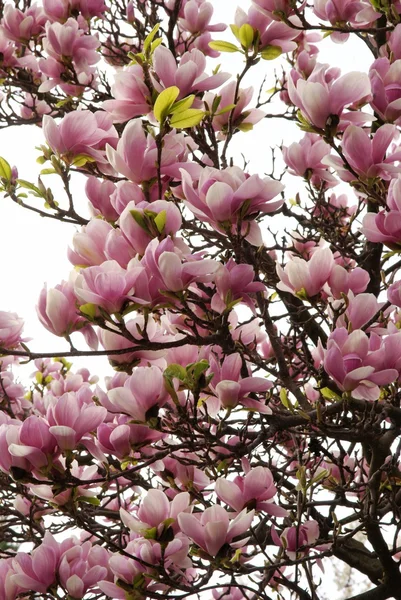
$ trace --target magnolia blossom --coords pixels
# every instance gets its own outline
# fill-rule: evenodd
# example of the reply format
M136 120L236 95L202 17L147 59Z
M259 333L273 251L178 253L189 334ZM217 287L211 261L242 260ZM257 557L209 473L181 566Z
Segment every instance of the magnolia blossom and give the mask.
M194 48L189 52L184 53L181 58L178 67L172 52L162 45L157 47L153 56L153 68L155 75L153 82L156 89L160 92L165 88L176 86L180 91L178 100L192 93L198 93L217 88L223 84L230 78L230 74L221 72L211 76L205 75L206 63L206 58L199 50Z
M240 88L237 93L237 100L235 103L235 107L232 111L228 110L224 111L225 108L233 105L236 92L236 82L230 82L219 91L218 95L220 98L219 109L213 119L213 126L216 131L221 131L224 136L226 132L229 120L235 128L247 130L250 129L264 117L265 113L259 109L248 109L246 108L251 101L253 96L253 88L251 87L245 89ZM203 99L205 103L209 108L213 106L213 102L215 97L211 92L204 94Z
M361 230L369 241L382 243L391 248L397 250L401 244L401 179L400 177L393 179L390 184L386 202L387 210L382 210L377 213L367 213L363 220L363 226Z
M296 257L292 257L286 264L284 269L277 263L276 267L280 281L277 285L279 289L290 292L298 296L311 298L317 295L323 288L329 279L334 267L334 260L332 252L329 248L319 248L313 254L309 261Z
M107 146L107 157L110 163L117 172L136 183L148 182L157 176L156 164L158 159L158 151L155 139L150 135L146 135L143 129L143 125L141 119L134 119L127 124L115 150L112 146ZM161 160L161 174L179 175L179 169L186 160L188 155L188 138L184 138L184 134L178 134L174 131L164 136Z
M295 81L292 76L288 77L288 92L292 103L300 109L305 119L312 125L321 130L332 127L337 128L341 120L356 121L361 118L360 112L355 112L343 114L345 107L364 101L370 96L371 90L369 78L366 74L358 72L350 72L329 83L325 82L323 65L320 65L306 81L300 78Z
M360 27L371 23L378 19L380 15L376 12L371 4L367 2L358 0L314 0L314 11L317 16L324 21L329 21L333 26L343 27L347 22L354 27ZM335 31L331 33L331 39L336 42L341 43L345 42L348 38L350 34Z
M259 511L263 511L279 517L287 516L287 511L273 503L273 498L276 493L276 489L272 474L269 469L260 466L252 469L244 476L238 476L232 481L223 478L219 478L216 483L215 490L218 497L235 510L239 512L244 508L254 508Z
M7 348L11 348L16 346L21 340L21 335L24 325L24 320L15 313L0 311L0 346Z
M401 88L399 84L401 73L401 59L397 60L391 63L388 58L379 58L371 65L369 73L372 89L372 96L371 106L385 121L399 125L401 121Z
M213 13L213 6L211 2L199 2L196 0L187 0L182 4L182 8L179 14L179 21L178 21L180 28L193 34L197 34L207 32L213 32L224 31L226 28L226 24L222 23L211 25L210 23ZM169 0L170 8L175 6L172 0Z
M118 312L124 303L128 298L134 299L135 297L131 295L136 282L144 270L140 267L136 267L126 270L120 267L116 261L112 260L103 262L100 266L94 266L82 270L75 280L74 290L77 298L83 304L89 303L102 308L111 314Z
M251 6L247 14L242 8L238 7L235 14L235 24L238 28L245 24L251 25L253 29L258 31L259 35L259 51L270 48L274 51L280 51L284 53L290 52L296 49L297 45L294 39L299 35L297 30L293 29L279 19L272 21L270 16L274 19L275 17L271 15L268 16L258 8Z
M230 517L226 510L218 504L208 508L202 513L191 514L183 512L178 515L178 523L181 531L193 540L198 546L204 550L211 556L216 556L221 548L226 544L230 545L233 548L240 548L246 544L248 538L243 538L236 542L234 540L237 536L248 531L254 516L254 509L249 512L245 509L240 512L234 519L230 521Z
M259 226L251 219L260 212L268 214L277 210L283 205L283 198L274 198L285 188L281 183L267 178L262 179L257 175L247 175L239 167L230 167L222 171L209 167L205 167L197 180L182 170L182 186L186 204L197 217L224 232L237 233L237 224L241 222L241 232L247 240L256 245L260 245L261 241Z
M104 163L104 155L99 149L104 147L107 144L114 144L118 136L109 116L99 111L94 114L88 111L75 111L67 114L58 125L53 118L47 115L43 116L43 130L46 140L53 152L61 156L66 160L71 162L77 156L81 154L91 157Z
M168 401L169 397L164 385L163 376L161 370L155 366L149 367L137 367L131 376L126 381L123 387L119 387L109 390L107 396L110 404L114 409L115 412L121 412L132 416L136 421L147 422L148 416L150 412L157 416L158 410Z
M308 552L307 547L315 543L319 537L319 524L314 520L312 519L299 526L293 526L284 529L280 536L278 536L276 530L272 527L271 533L274 543L284 548L287 555L291 560L295 560Z
M380 339L372 333L369 338L364 332L358 329L353 331L349 334L345 328L337 328L330 336L327 344L327 348L324 352L324 358L323 365L325 370L342 390L350 392L352 396L358 399L377 400L380 393L380 386L385 386L397 379L399 374L396 361L398 357L392 356L396 347L398 347L400 340L391 338L401 338L399 335L388 337L383 344Z
M114 100L107 100L103 103L103 107L112 117L115 123L126 122L135 117L146 115L151 111L150 92L144 80L143 70L141 66L135 64L120 72L115 75L114 82L111 89Z
M368 180L377 177L387 180L391 179L393 173L399 173L399 167L393 164L401 158L401 151L392 152L386 157L387 151L395 136L398 136L397 128L392 125L384 125L378 129L372 139L364 128L351 125L345 131L342 142L342 147L343 153L351 169L345 165L340 157L331 155L323 158L323 162L335 168L343 181L355 181L358 175L363 180Z
M189 509L190 503L190 496L188 492L183 492L176 495L170 503L163 491L156 489L150 489L142 501L137 513L137 518L133 518L126 510L120 508L120 515L123 523L133 531L143 535L148 529L157 528L159 535L163 530L166 525L166 521L172 519L172 522L176 520L179 514Z
M84 402L82 398L76 394L72 392L61 395L55 403L50 406L47 412L47 418L50 425L49 432L55 437L60 448L64 450L71 450L75 448L83 436L94 430L105 420L107 413L107 409L95 405L92 401Z
M288 167L291 174L300 176L311 182L316 187L320 188L322 184L328 187L335 186L338 182L332 174L328 171L327 166L323 164L322 159L330 153L330 147L316 134L307 133L299 142L294 142L288 147L283 146L283 158Z

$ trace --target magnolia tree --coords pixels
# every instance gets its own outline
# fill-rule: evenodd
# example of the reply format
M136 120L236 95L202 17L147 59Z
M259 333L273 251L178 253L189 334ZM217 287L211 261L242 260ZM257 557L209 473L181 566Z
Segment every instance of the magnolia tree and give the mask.
M19 0L1 4L0 49L1 88L0 127L27 124L41 128L40 177L33 182L22 179L3 151L0 168L3 199L47 218L49 229L54 219L77 226L67 255L74 268L54 289L44 288L37 301L37 314L45 329L66 340L64 353L47 352L24 337L22 317L0 311L0 598L123 599L194 598L220 600L321 599L332 583L333 571L355 574L354 600L401 599L401 523L401 397L398 385L401 374L401 188L399 129L401 122L401 3L384 0L253 0L248 10L232 7L231 31L213 18L213 4L203 0ZM239 139L242 149L267 121L272 129L288 122L297 140L274 154L269 175L255 172L235 148ZM370 55L366 72L346 72L319 61L320 43L345 44L354 39ZM113 369L104 380L71 365L71 357L107 356ZM249 88L249 77L261 67L274 89ZM232 53L237 66L233 74L219 70L220 53ZM22 384L17 365L32 361L35 369L30 383ZM74 180L85 185L76 199L72 189ZM58 191L49 187L49 174L60 183ZM81 201L86 193L91 215ZM290 196L295 180L300 191Z

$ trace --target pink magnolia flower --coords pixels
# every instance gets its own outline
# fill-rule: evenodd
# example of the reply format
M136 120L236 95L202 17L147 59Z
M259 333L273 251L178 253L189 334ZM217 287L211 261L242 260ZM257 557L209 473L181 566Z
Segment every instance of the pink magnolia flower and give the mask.
M290 0L252 0L252 2L258 9L261 13L271 18L272 19L281 20L281 14L287 17L293 13L293 8L292 4Z
M37 312L39 319L46 329L55 335L60 336L68 335L83 325L85 320L78 314L72 279L67 282L63 281L54 288L48 290L46 285L41 291L37 308Z
M47 142L54 153L61 156L70 163L78 155L83 154L91 157L100 162L105 162L104 154L99 149L104 148L106 144L114 144L118 137L117 132L112 125L111 120L106 114L99 111L94 114L88 111L75 111L65 115L58 126L52 117L44 114L43 121L43 131Z
M12 3L7 3L4 5L3 16L1 23L2 30L8 39L25 44L35 37L42 33L46 21L46 17L42 8L35 4L29 7L24 11L19 10L18 8L14 7Z
M299 526L294 526L285 528L279 537L274 528L271 529L271 533L274 543L279 546L284 547L286 553L291 560L295 560L300 557L308 553L308 547L315 543L319 537L319 524L314 520L312 519Z
M252 5L246 13L242 8L238 7L235 14L235 24L238 28L245 24L251 25L255 31L259 31L259 43L258 47L259 51L267 48L278 49L283 53L293 52L297 47L297 43L293 40L300 34L297 30L290 27L279 19L273 20L258 8Z
M216 556L223 546L227 544L234 548L239 548L245 545L248 538L244 538L238 541L234 541L236 537L248 531L254 516L254 509L249 512L245 509L240 512L234 519L230 521L230 517L226 510L220 505L216 505L206 509L203 513L190 514L183 512L178 515L178 522L180 529L200 547L211 556Z
M245 508L253 508L259 511L268 512L266 513L280 517L287 516L288 512L272 502L277 490L274 484L273 477L269 469L260 466L252 469L244 476L238 476L232 481L223 478L219 478L216 483L215 490L218 497L236 511L239 512Z
M182 222L181 213L175 204L171 202L163 200L157 200L150 203L142 203L136 206L135 202L130 202L121 214L119 221L120 228L125 237L136 253L143 255L149 242L156 237L175 235L181 227ZM159 221L160 217L163 221Z
M188 254L188 248L184 245L176 246L171 238L167 238L159 243L157 239L152 240L148 245L143 259L141 261L141 265L145 266L148 274L159 291L179 292L188 288L195 289L192 285L197 282L206 283L213 281L215 272L219 269L219 263L211 259L203 259L202 254L192 255Z
M51 544L47 533L41 545L32 551L31 555L24 552L18 552L13 562L13 568L16 574L11 577L14 585L19 586L22 590L31 592L35 591L45 595L49 587L55 583L57 574L57 568L59 557L59 550L57 542L53 538Z
M322 164L322 159L330 153L330 147L316 134L306 133L300 142L294 142L288 147L282 147L284 161L289 168L289 172L294 175L300 176L311 182L315 187L319 188L323 185L326 187L332 187L337 185L338 181L328 170L326 165Z
M144 315L140 314L138 316L126 322L125 326L130 335L131 339L128 339L122 335L108 330L100 330L99 335L100 342L104 348L111 351L108 356L109 360L113 366L122 365L131 365L135 364L143 366L150 364L163 367L165 363L163 358L166 354L167 350L145 350L141 349L141 343L145 338L152 342L158 342L162 344L174 339L173 336L166 334L159 324L155 320L151 315L145 320ZM120 350L133 347L133 351L122 354L113 354L112 350ZM137 293L143 297L139 289L139 278L136 285Z
M368 180L377 177L387 180L392 179L392 173L398 173L400 168L393 163L401 158L401 152L397 150L386 157L387 150L393 140L398 134L397 128L393 125L384 125L378 129L372 139L363 128L351 125L346 130L343 137L342 147L344 155L348 162L354 172L350 172L343 163L340 157L330 155L322 161L336 169L339 176L345 181L354 181L356 177L355 173L363 179Z
M396 60L401 59L401 24L398 24L390 34L388 37L387 42L381 46L380 51L381 55L385 55L389 54L389 58Z
M323 365L325 370L334 380L340 389L350 393L356 399L377 400L380 393L380 386L385 386L397 379L399 371L393 368L394 361L391 357L389 350L393 342L387 342L387 349L375 333L370 333L370 339L362 330L354 330L349 335L345 328L338 328L330 335L324 355Z
M100 546L93 546L89 540L80 545L76 545L66 551L61 557L58 572L58 576L61 584L66 590L72 598L83 598L85 594L88 590L95 591L100 580L107 578L109 571L108 565L109 555L106 549Z
M116 192L116 185L112 182L108 180L100 180L93 176L89 176L85 186L85 193L90 202L92 212L95 216L100 215L104 217L107 221L111 221L113 222L117 220L120 213L115 209L111 202L111 196Z
M264 110L256 109L248 109L246 108L252 99L253 93L253 87L244 89L240 88L238 92L238 99L232 112L228 111L215 115L213 119L213 126L216 131L221 131L223 135L227 132L227 128L230 120L234 129L242 129L249 130L265 116ZM233 104L236 90L236 82L229 83L220 90L218 94L221 98L218 112L223 110L224 108ZM215 97L214 93L208 92L203 95L203 100L210 108L213 104ZM230 118L231 112L233 116Z
M297 257L293 257L287 263L283 269L278 262L276 266L280 281L276 286L283 291L288 291L304 299L305 297L310 298L320 293L329 279L335 263L332 252L329 248L319 248L313 253L309 262Z
M117 387L109 390L107 396L109 401L115 412L119 412L130 415L134 419L143 423L147 422L150 414L157 416L159 408L163 407L170 398L164 386L163 376L161 370L155 366L149 367L138 367L134 369L133 373L126 381L123 387Z
M145 82L142 66L135 64L116 74L111 90L114 100L106 100L102 106L111 116L114 122L121 123L126 122L135 117L146 115L152 110L151 97L151 92Z
M64 23L72 13L80 13L84 19L90 19L94 17L101 18L107 8L103 0L42 0L45 13L52 21L59 21Z
M19 344L21 340L21 335L24 325L24 320L15 313L0 311L0 346L7 348L12 348Z
M363 220L363 227L360 229L369 241L383 243L391 249L397 250L401 244L401 177L391 180L386 202L387 206L387 210L382 210L377 213L367 213Z
M153 198L149 193L154 190L158 193L157 185L147 191L147 197L146 199L142 189L138 184L124 180L125 181L120 181L116 184L114 192L110 195L110 201L116 212L120 215L129 203L130 202L134 202L138 204L147 200L149 201L158 199L158 195Z
M401 59L395 61L390 63L389 59L384 57L376 60L371 66L369 71L369 75L371 82L373 96L370 103L372 107L379 115L385 121L399 125L401 121L401 86L400 82L401 74Z
M341 299L342 294L348 294L350 290L355 294L361 295L365 290L370 280L369 273L363 269L358 267L349 271L340 265L335 264L332 269L328 280L328 284L331 294L334 298Z
M73 450L85 435L94 430L106 419L107 411L104 407L96 406L92 401L86 402L77 394L70 392L64 394L53 403L49 408L47 412L47 419L50 425L49 431L56 439L59 446L62 450Z
M8 471L12 467L22 468L27 471L36 470L40 470L48 466L56 451L56 440L49 430L49 426L45 420L41 417L31 415L20 426L14 425L0 425L0 445L1 449L0 458L0 468L4 469L8 466Z
M107 258L105 251L105 243L108 233L113 230L113 226L103 220L94 218L87 225L82 227L81 231L74 234L73 241L74 250L68 249L68 257L71 263L76 266L88 266L101 265Z
M388 301L392 303L394 305L401 308L401 281L399 280L390 285L387 290L387 295Z
M153 68L155 75L152 79L155 89L160 92L164 89L173 86L179 87L180 92L178 99L184 98L190 94L195 94L216 88L223 84L230 78L230 74L221 72L211 76L207 76L205 72L206 66L206 58L200 51L194 48L189 52L184 53L181 58L178 67L172 52L164 46L158 46L153 55Z
M31 94L25 93L24 100L20 110L20 114L23 119L34 119L42 116L46 114L50 114L52 110L45 100L40 100L35 96Z
M102 452L115 456L121 460L126 459L131 456L134 450L144 447L161 439L163 435L159 432L142 425L123 422L124 417L120 417L117 421L121 424L111 423L102 423L97 430L97 443Z
M266 289L265 285L260 282L254 281L255 275L252 266L243 264L237 265L233 259L229 259L226 265L221 265L216 273L214 280L216 287L216 292L213 296L211 302L211 308L221 314L234 302L239 301L247 306L255 313L255 304L254 295L258 292L262 292Z
M157 528L157 535L161 535L166 526L166 521L170 519L176 520L178 515L189 508L190 504L190 496L188 492L182 492L176 495L170 503L164 492L158 489L150 489L142 501L135 518L123 508L120 509L120 515L123 522L127 527L133 531L142 535L148 530L153 528ZM171 522L167 527L172 526Z
M338 316L336 323L336 327L346 327L349 333L353 330L362 328L367 323L380 311L384 304L383 302L378 302L374 294L364 293L358 293L355 297L353 292L348 292L347 306L344 312ZM367 330L370 331L374 324Z
M127 298L133 299L132 292L136 281L144 270L140 267L136 267L126 270L119 266L115 260L104 261L100 266L87 267L80 272L76 279L74 288L76 296L82 304L90 303L102 308L110 314L119 312Z
M255 410L267 414L271 414L271 409L259 400L255 400L250 394L260 394L269 390L273 384L264 378L252 376L241 378L242 360L237 352L225 357L220 366L217 360L211 354L210 361L210 372L214 374L210 384L210 388L215 395L216 401L211 396L207 401L208 411L211 413L217 413L221 406L227 409L231 409L235 407L239 404L250 410Z
M146 135L143 129L143 125L141 119L136 119L129 122L122 135L115 150L111 146L107 146L107 156L110 163L117 172L138 184L149 181L157 177L156 163L158 159L158 151L155 139L150 134ZM182 134L178 134L174 131L163 137L163 146L161 162L161 173L179 175L179 168L188 158L188 138Z
M362 114L357 111L343 113L345 107L364 101L370 96L371 90L369 78L366 74L359 72L351 72L344 75L329 84L325 82L323 64L306 80L299 78L296 82L291 75L288 79L288 93L293 104L300 109L305 119L312 125L320 130L324 130L328 127L336 129L342 121L351 121L360 119Z
M228 231L237 234L237 223L242 222L241 232L251 243L259 241L254 239L254 231L249 220L261 213L270 213L279 209L283 203L283 198L274 199L285 188L281 183L267 178L262 179L257 175L249 175L245 173L238 167L230 167L220 171L211 167L206 167L201 172L196 186L196 180L182 170L182 184L185 204L189 207L195 216L224 232Z
M373 6L367 2L356 0L314 0L314 11L317 16L324 21L329 21L333 26L342 27L348 23L352 26L357 27L370 24L379 18L380 14L374 10ZM331 39L338 43L344 43L348 38L350 34L338 32L331 32Z
M227 26L223 22L213 25L209 24L213 14L213 5L209 2L199 2L199 0L187 0L183 3L183 7L179 14L179 18L178 23L180 28L193 34L197 34L207 32L211 32L224 31Z

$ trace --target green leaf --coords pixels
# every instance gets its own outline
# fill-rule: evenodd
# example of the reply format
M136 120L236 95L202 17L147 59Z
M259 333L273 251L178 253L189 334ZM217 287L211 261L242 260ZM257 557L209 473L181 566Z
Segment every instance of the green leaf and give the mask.
M230 27L231 30L234 35L237 39L239 41L240 41L239 32L240 28L236 25L235 24L231 24Z
M217 111L216 115L221 115L234 109L237 106L234 104L230 104L222 108L218 113Z
M75 157L71 163L71 167L72 166L79 168L83 166L88 162L94 162L94 159L90 156L82 154L80 154Z
M151 50L151 54L153 54L153 53L158 46L162 44L162 37L158 38L153 42L152 41Z
M56 170L52 168L45 168L47 169L42 169L40 172L41 175L53 174L56 173Z
M240 50L238 47L233 44L229 42L224 41L220 40L222 41L213 41L208 44L211 49L221 52L226 52L230 53L239 52Z
M165 369L163 374L165 378L171 379L176 378L180 380L181 381L185 381L187 375L186 370L184 367L178 364L172 363L174 364L171 364Z
M90 505L98 506L100 505L100 501L97 497L83 496L79 496L77 499L78 502L92 504Z
M30 190L38 194L42 194L41 193L38 187L28 181L20 179L17 179L17 183L18 183L20 187Z
M268 46L262 50L261 55L262 59L267 60L273 60L277 58L282 54L282 48L278 46L274 46L270 45L272 46Z
M141 212L134 209L129 211L131 212L130 213L136 222L145 232L149 234L150 233L148 225L142 212Z
M341 397L333 391L327 387L320 389L320 392L325 399L333 400L337 401L341 400Z
M9 164L4 158L0 157L0 177L9 181L11 180L12 174L11 168Z
M254 38L254 31L253 27L249 24L245 23L240 28L238 33L239 37L239 40L243 47L247 50L252 46Z
M172 107L178 96L180 92L179 87L173 86L162 91L157 98L154 107L154 114L156 119L162 124L170 112Z
M176 102L171 108L171 114L177 114L185 111L191 107L195 98L195 95L191 95L189 96Z
M95 317L96 313L96 306L95 304L87 303L88 304L84 304L79 307L80 312L92 319Z
M156 226L159 233L161 234L165 228L167 216L167 210L163 210L154 218L154 222Z
M144 43L143 44L143 52L146 53L153 41L155 36L159 29L160 25L160 23L156 24L152 30L145 39Z
M238 129L243 132L248 132L253 130L253 124L251 123L240 123L242 124L238 125Z
M172 116L170 122L171 126L180 129L190 128L196 126L200 123L204 116L205 112L199 109L189 109Z

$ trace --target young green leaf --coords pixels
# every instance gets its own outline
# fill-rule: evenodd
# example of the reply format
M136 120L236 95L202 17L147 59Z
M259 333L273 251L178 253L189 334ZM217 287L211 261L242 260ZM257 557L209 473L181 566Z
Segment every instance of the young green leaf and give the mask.
M223 41L213 41L208 44L211 49L221 52L226 52L230 53L239 52L240 50L238 47L233 44L229 42Z
M252 46L254 37L254 31L253 27L249 24L245 23L240 28L238 34L241 45L247 50Z
M157 98L154 107L154 114L156 119L162 124L170 112L180 92L179 87L173 86L162 91Z
M261 55L262 59L267 60L273 60L280 56L282 53L282 49L280 48L282 47L270 45L272 46L268 46L262 50Z
M7 180L8 181L12 178L12 173L11 168L9 164L4 158L0 157L0 177Z
M199 124L204 116L204 111L197 109L188 109L187 111L181 112L177 114L172 117L170 122L171 126L177 128L181 129L190 128L195 126Z

